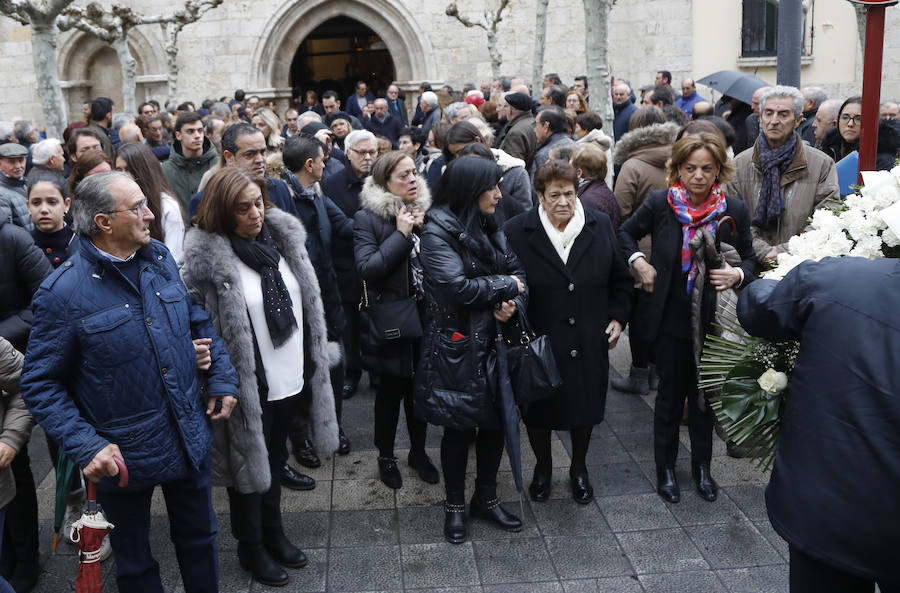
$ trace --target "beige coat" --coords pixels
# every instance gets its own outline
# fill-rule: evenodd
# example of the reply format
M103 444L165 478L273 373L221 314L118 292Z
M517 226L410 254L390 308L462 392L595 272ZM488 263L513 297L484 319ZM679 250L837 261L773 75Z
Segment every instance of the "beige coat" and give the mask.
M798 140L798 149L791 164L782 176L781 186L784 209L775 228L771 229L761 229L751 223L753 245L758 261L762 261L774 246L779 253L787 251L787 242L791 237L800 233L806 228L815 209L823 207L833 207L841 201L837 174L832 159L822 152ZM735 179L726 187L726 194L744 200L750 212L751 220L755 217L763 175L758 165L759 145L759 139L755 145L739 154L735 159L736 172Z
M0 393L0 442L9 446L18 452L27 444L34 422L19 393L19 381L24 357L4 338L0 338ZM16 491L15 484L10 466L0 469L0 508L4 507L14 498Z

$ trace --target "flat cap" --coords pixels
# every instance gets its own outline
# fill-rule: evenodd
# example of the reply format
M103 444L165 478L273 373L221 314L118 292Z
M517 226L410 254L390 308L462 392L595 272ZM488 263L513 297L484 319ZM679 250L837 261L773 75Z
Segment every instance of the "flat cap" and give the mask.
M14 142L10 142L0 145L0 157L7 158L16 158L27 157L29 153L28 149L22 145Z
M520 111L531 111L533 106L533 101L527 94L516 92L518 93L510 93L505 96L506 102L512 107Z

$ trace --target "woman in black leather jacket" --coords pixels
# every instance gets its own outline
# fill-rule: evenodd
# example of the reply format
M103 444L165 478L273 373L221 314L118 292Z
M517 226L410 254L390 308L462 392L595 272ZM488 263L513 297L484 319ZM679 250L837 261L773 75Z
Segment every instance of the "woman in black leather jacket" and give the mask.
M476 487L470 506L470 515L491 521L506 531L521 531L521 521L500 507L496 493L496 478L503 450L504 436L495 397L497 389L487 371L487 359L494 349L498 322L507 322L526 302L524 271L492 217L501 196L497 185L503 171L494 162L475 156L464 156L452 162L443 175L434 208L429 211L422 236L421 260L423 269L426 304L422 357L416 379L416 411L423 414L428 422L445 427L441 447L441 459L446 491L444 535L452 543L461 543L467 538L464 491L468 448L475 439L477 464Z
M419 236L426 212L432 203L426 182L417 178L414 161L401 151L392 151L379 158L372 167L372 175L366 179L360 195L360 210L354 215L354 247L357 270L364 283L364 303L400 301L409 298L420 303L422 299L421 266L418 262ZM377 341L375 335L363 340L362 354L363 366L371 373L379 375L381 380L376 392L375 407L375 444L379 451L378 461L380 478L387 486L396 489L402 487L402 479L394 455L394 445L401 401L403 401L411 446L408 462L424 481L436 484L439 480L439 473L425 453L426 423L413 414L413 380L419 349L418 340L398 340L396 344L367 347ZM362 327L360 332L365 332L370 328Z

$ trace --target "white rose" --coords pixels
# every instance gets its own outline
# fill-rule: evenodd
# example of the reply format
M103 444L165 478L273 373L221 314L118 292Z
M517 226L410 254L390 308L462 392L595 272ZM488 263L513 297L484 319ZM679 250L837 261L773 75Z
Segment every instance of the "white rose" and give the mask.
M779 393L787 387L788 383L788 378L785 373L779 372L772 368L771 367L758 378L757 382L764 391L774 395Z
M895 247L900 246L900 239L897 235L892 229L888 228L881 234L881 238L885 245L889 247Z

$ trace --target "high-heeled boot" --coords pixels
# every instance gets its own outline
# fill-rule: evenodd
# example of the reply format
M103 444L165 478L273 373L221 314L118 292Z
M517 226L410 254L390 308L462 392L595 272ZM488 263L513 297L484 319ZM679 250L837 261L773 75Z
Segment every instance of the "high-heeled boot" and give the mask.
M496 494L496 486L488 486L476 485L475 492L470 502L470 516L487 520L493 523L503 530L510 532L517 532L522 530L522 522L519 518L503 509Z
M447 497L444 506L445 511L444 530L445 539L449 542L455 544L460 544L465 542L467 534L467 520L465 508L465 494L463 490L455 490L446 492Z

